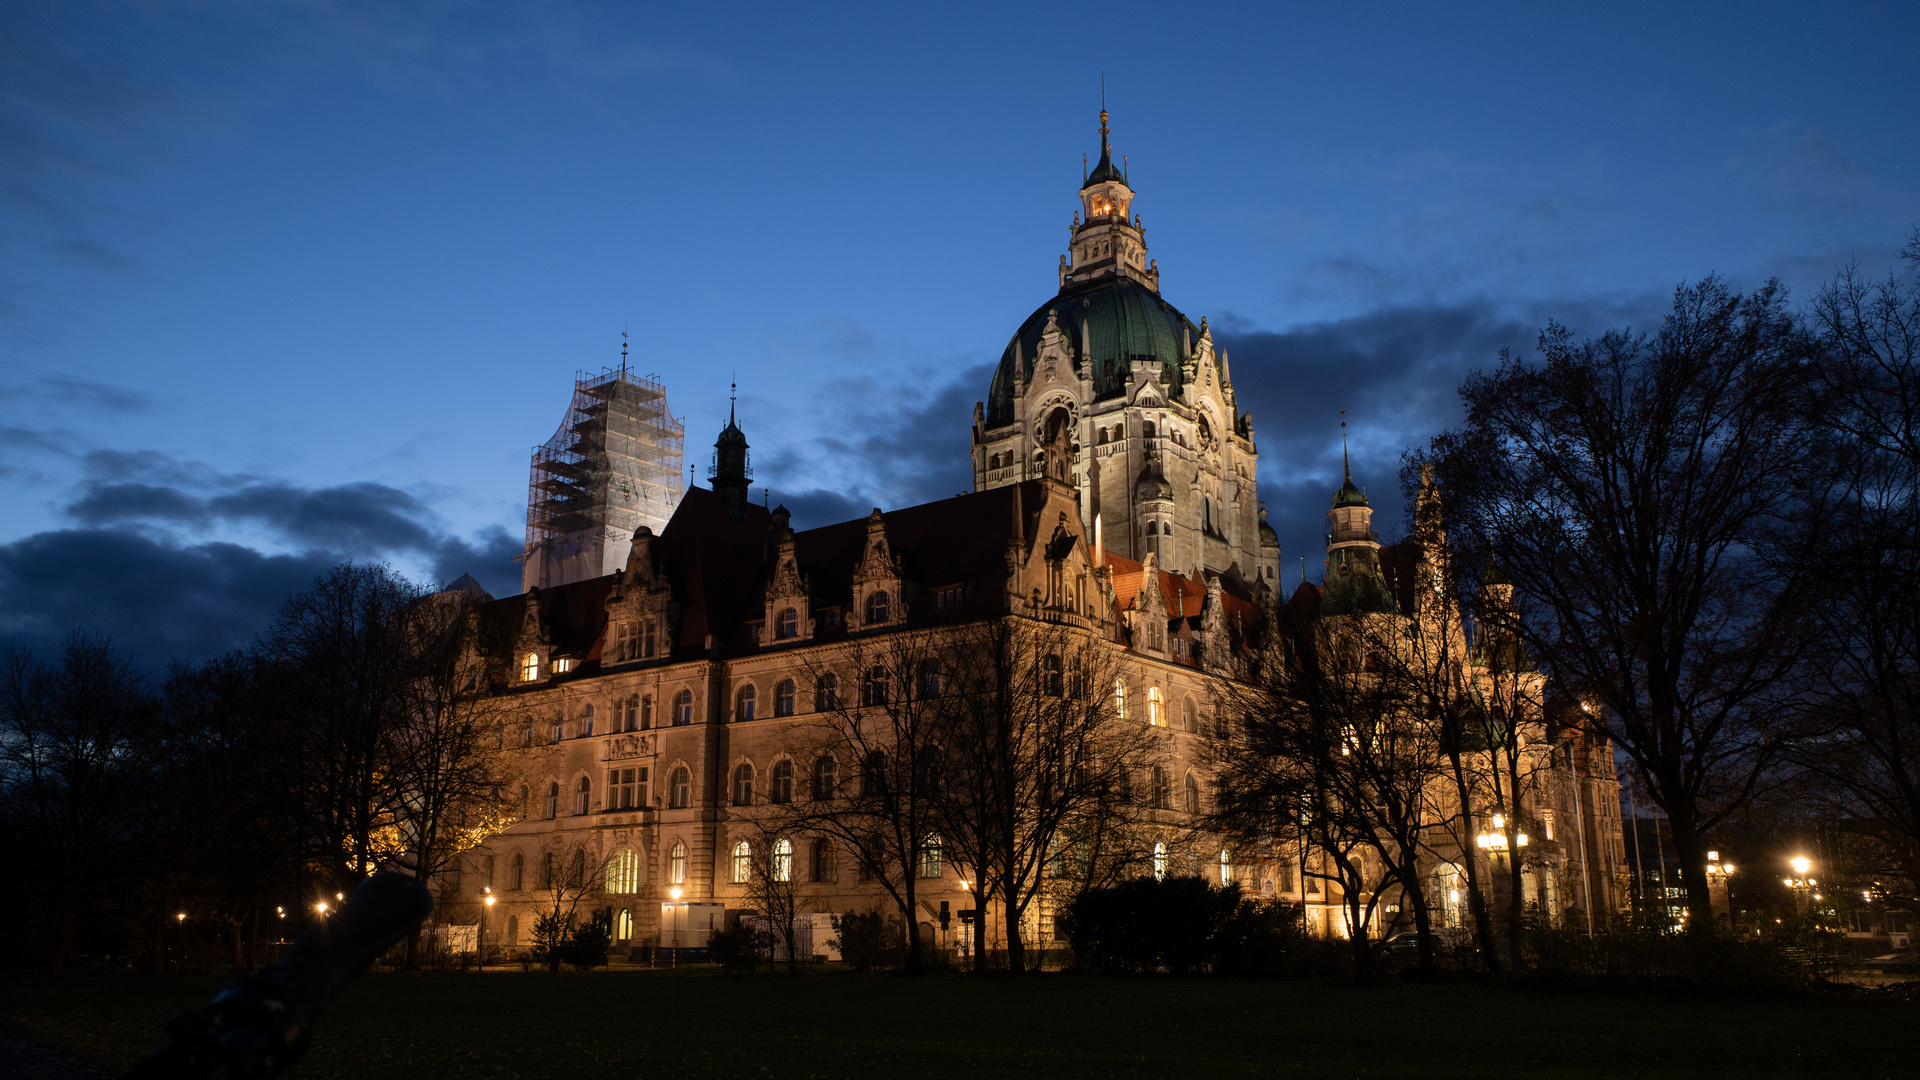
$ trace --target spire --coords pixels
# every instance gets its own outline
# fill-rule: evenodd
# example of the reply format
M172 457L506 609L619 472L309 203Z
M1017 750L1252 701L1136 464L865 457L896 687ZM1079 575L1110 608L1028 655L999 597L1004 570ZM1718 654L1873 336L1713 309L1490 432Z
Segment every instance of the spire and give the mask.
M736 419L737 382L730 397L729 422L717 438L710 477L711 488L723 497L728 513L736 517L743 517L749 500L749 480L752 474L748 442Z
M1086 178L1083 184L1083 189L1102 183L1115 182L1126 185L1126 178L1122 171L1113 165L1111 158L1109 115L1103 104L1100 116L1101 156L1098 164ZM1121 207L1121 215L1124 219L1125 208Z
M1333 501L1333 507L1357 506L1364 507L1368 505L1365 494L1354 484L1351 474L1350 458L1347 442L1347 425L1343 418L1341 424L1344 480ZM1345 410L1341 410L1341 415L1344 419Z

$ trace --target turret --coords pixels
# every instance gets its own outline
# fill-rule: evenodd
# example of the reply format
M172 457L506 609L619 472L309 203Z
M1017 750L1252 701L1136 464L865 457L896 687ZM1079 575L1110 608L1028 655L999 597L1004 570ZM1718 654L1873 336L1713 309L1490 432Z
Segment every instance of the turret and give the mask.
M734 409L730 402L729 422L716 441L713 463L709 476L711 488L722 498L727 514L737 518L744 518L748 501L748 486L752 474L750 462L749 443L735 420Z

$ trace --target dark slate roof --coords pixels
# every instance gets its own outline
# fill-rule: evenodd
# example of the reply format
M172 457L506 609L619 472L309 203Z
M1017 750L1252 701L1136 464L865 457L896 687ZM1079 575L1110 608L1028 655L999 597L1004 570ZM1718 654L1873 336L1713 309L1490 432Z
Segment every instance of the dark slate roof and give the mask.
M1013 416L1014 362L1016 342L1023 360L1023 376L1031 377L1039 342L1051 311L1057 311L1060 327L1071 340L1074 356L1080 355L1084 326L1094 366L1093 377L1096 400L1125 395L1133 359L1147 359L1167 366L1163 379L1170 393L1177 393L1181 385L1180 363L1187 347L1201 337L1200 329L1144 283L1117 275L1074 283L1034 310L1011 339L996 370L986 404L987 424L996 426L1011 422ZM1106 363L1113 360L1111 373Z

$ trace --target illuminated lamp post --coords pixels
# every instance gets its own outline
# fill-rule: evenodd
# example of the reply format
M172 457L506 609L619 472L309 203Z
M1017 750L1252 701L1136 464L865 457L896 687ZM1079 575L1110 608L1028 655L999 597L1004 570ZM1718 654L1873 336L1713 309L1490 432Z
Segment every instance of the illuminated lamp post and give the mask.
M1812 861L1803 856L1796 856L1789 860L1789 865L1793 873L1792 877L1784 878L1783 882L1795 895L1797 912L1804 913L1807 907L1809 895L1817 885L1817 880L1809 875L1812 865Z
M476 971L484 971L485 954L484 949L484 938L489 910L496 903L497 899L491 892L491 887L483 887L484 895L477 934L476 947Z
M1729 919L1729 928L1734 929L1735 911L1730 892L1730 878L1735 872L1735 866L1730 862L1722 862L1718 850L1708 850L1707 857L1706 874L1709 880L1710 892L1716 885L1725 892Z

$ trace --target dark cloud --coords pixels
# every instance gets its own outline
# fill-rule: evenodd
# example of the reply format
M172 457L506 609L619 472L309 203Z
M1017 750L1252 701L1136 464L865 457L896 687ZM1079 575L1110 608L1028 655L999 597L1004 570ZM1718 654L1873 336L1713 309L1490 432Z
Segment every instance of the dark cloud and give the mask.
M1486 301L1383 308L1362 315L1274 332L1223 319L1215 341L1228 351L1240 408L1253 413L1261 462L1260 487L1282 545L1284 562L1298 571L1298 558L1305 555L1310 578L1317 578L1324 556L1325 512L1341 480L1341 410L1345 410L1354 480L1367 489L1380 536L1391 541L1402 531L1403 510L1397 477L1403 453L1462 420L1456 388L1471 371L1495 367L1502 347L1522 356L1532 353L1541 327L1554 318L1584 336L1629 323L1651 329L1664 308L1662 297L1640 296L1611 299L1570 299L1509 310Z
M264 629L273 611L286 596L304 588L335 560L322 554L268 555L237 544L215 543L178 547L127 530L75 529L40 533L0 547L0 644L46 647L70 629L83 628L107 635L145 667L157 672L173 659L201 660L244 645Z

